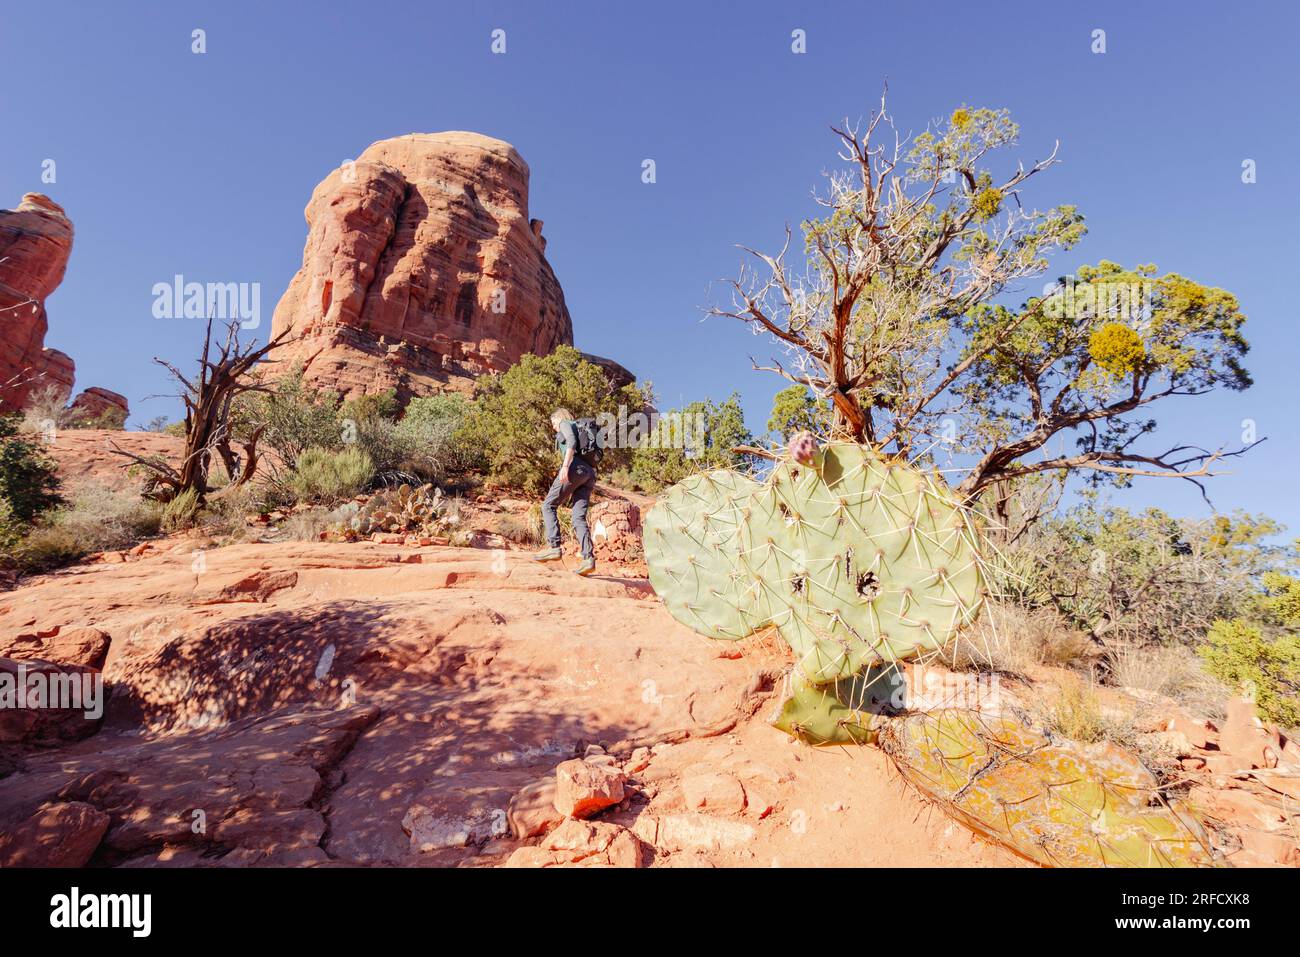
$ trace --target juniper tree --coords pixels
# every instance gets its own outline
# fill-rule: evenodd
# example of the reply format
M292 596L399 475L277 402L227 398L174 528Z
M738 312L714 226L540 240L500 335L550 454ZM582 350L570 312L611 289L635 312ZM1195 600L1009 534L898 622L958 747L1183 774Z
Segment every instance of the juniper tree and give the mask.
M776 255L745 248L751 257L730 285L731 301L710 313L742 320L784 347L787 356L760 367L807 387L833 407L835 433L911 459L950 453L973 463L958 489L969 500L993 485L1043 471L1084 469L1101 476L1163 475L1198 480L1225 451L1178 444L1161 450L1147 447L1155 424L1144 411L1161 398L1249 387L1240 306L1231 294L1177 274L1158 275L1154 266L1121 267L1109 262L1084 268L1013 307L1000 300L1049 268L1049 255L1072 248L1086 233L1083 217L1073 204L1034 210L1022 197L1030 182L1057 163L1056 153L998 176L996 160L1018 142L1019 130L1006 110L960 108L909 140L898 134L883 99L867 121L834 127L844 167L834 172L818 201L825 213L802 223L803 257L791 256L791 230ZM1064 437L1076 443L1073 451L1038 454Z

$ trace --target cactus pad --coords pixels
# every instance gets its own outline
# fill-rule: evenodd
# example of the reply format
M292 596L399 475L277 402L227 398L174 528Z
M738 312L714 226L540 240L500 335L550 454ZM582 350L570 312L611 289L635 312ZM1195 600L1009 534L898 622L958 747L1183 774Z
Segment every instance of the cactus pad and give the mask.
M887 711L895 702L902 676L893 666L885 666L851 678L824 685L813 685L795 675L787 675L786 697L771 724L804 743L816 746L875 743Z
M740 528L741 564L759 588L759 611L773 622L797 656L801 672L815 684L849 677L872 665L909 659L941 648L958 629L978 615L983 588L975 531L945 482L901 463L886 461L868 448L854 443L832 443L818 451L811 466L783 460L752 498Z
M752 584L738 566L738 529L746 504L759 485L734 471L718 470L689 477L662 493L644 520L643 540L651 584L675 619L709 638L734 640L746 637L763 622L755 616Z
M1047 866L1208 867L1216 863L1202 826L1186 809L1165 803L1156 792L1154 779L1133 757L1118 750L1097 750L1057 741L1013 721L958 709L892 718L880 729L879 742L907 780L966 826L1034 862Z

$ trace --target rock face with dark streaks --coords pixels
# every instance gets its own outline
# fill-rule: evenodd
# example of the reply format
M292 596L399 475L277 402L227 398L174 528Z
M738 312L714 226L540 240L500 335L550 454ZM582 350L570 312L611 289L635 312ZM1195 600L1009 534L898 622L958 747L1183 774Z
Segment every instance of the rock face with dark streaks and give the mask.
M349 395L396 390L401 398L449 389L466 390L476 375L503 371L527 353L545 355L561 344L573 344L573 329L561 287L546 259L541 220L528 218L529 167L511 144L473 132L404 135L374 143L355 161L333 171L315 190L305 212L309 228L302 266L275 310L273 332L291 327L299 339L280 353L281 369L301 361L308 382Z

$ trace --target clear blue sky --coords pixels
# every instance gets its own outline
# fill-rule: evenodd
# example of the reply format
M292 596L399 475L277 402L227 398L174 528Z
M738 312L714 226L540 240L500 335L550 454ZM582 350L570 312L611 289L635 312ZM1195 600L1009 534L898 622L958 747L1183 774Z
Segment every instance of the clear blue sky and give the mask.
M870 111L887 77L897 124L911 131L963 104L1009 108L1020 125L1025 159L1043 156L1059 137L1063 164L1040 178L1027 197L1035 206L1074 201L1089 218L1090 236L1082 246L1058 260L1054 275L1100 258L1157 264L1237 293L1247 314L1255 388L1243 394L1180 400L1161 411L1160 439L1231 445L1248 416L1270 440L1211 484L1215 506L1269 511L1300 533L1293 424L1300 397L1292 286L1300 272L1296 40L1300 21L1296 3L1088 3L662 2L71 3L6 3L0 18L0 130L0 205L13 206L25 191L45 191L66 207L76 226L76 243L65 282L49 301L50 344L76 358L79 388L99 384L129 395L135 422L177 411L173 400L145 398L171 389L151 355L191 362L202 331L194 321L153 319L151 286L178 273L198 281L261 282L265 322L302 258L305 204L319 179L377 139L416 131L475 130L513 142L533 168L531 215L545 219L549 257L566 293L580 348L618 359L657 386L662 405L740 390L753 428L761 430L779 380L750 370L748 357L773 351L738 325L702 318L711 280L734 274L741 257L732 244L778 246L783 225L811 211L810 192L836 160L829 122ZM1117 500L1203 514L1199 497L1184 483L1147 479ZM507 30L507 54L490 53L490 32ZM1242 159L1257 161L1258 183L1241 183ZM806 30L808 53L790 53L790 33ZM189 52L195 27L207 32L207 54ZM41 184L42 160L57 161L57 183ZM657 161L657 184L639 179L645 157ZM1091 53L1091 31L1106 30L1107 53Z

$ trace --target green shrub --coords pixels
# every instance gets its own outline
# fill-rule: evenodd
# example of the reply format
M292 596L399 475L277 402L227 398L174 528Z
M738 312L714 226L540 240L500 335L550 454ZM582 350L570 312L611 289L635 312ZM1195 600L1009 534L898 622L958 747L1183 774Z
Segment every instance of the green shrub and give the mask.
M367 452L356 446L349 446L339 451L316 447L308 448L298 456L297 464L289 479L289 485L299 501L331 504L353 496L365 489L375 475L375 463Z
M336 393L315 389L304 382L301 365L295 365L289 373L273 383L269 392L245 392L236 402L232 411L232 428L236 437L246 436L257 424L266 426L260 442L275 451L286 469L294 469L300 455L309 448L337 449L345 442L345 430L339 414L339 399Z
M1205 643L1199 650L1209 672L1230 685L1238 687L1245 685L1252 691L1261 717L1289 728L1300 727L1300 579L1280 573L1269 573L1263 576L1263 590L1257 597L1248 616L1216 621L1210 629Z
M164 531L180 531L193 527L196 522L201 506L196 489L191 488L184 491L174 497L164 505L161 517L161 526Z
M363 420L344 420L345 447L355 448L369 457L375 473L379 474L409 471L408 465L412 450L407 436L400 432L397 424L384 418L374 417Z
M633 385L613 390L605 372L570 346L561 346L545 357L527 355L503 374L480 377L473 411L464 429L465 441L482 451L490 477L499 482L540 492L550 484L561 462L549 418L557 407L566 407L577 417L617 416L621 405L628 413L639 412L648 404L645 395ZM629 449L610 449L602 463L602 469L614 469L627 463Z
M89 554L109 550L125 549L159 531L162 511L157 504L143 500L133 491L92 484L76 490L68 504L45 515L9 553L15 564L29 572L47 571L76 561Z
M41 515L62 503L56 466L40 445L19 434L17 419L3 416L0 420L0 522L7 537L15 535Z
M404 415L397 425L397 431L407 450L407 468L428 481L443 482L449 477L485 467L486 461L483 451L467 428L474 407L472 402L456 392L413 398L408 404Z
M767 428L777 441L784 442L798 432L807 431L824 436L829 432L833 417L829 403L821 401L804 385L793 384L775 394Z
M693 403L659 417L655 439L648 439L630 453L630 472L636 487L649 492L656 492L702 470L743 467L747 464L745 456L732 452L733 447L752 443L752 436L745 425L743 409L738 394L734 393L721 404L710 400Z
M1194 644L1200 641L1216 619L1232 619L1245 611L1260 575L1272 568L1286 567L1294 561L1295 549L1274 543L1281 528L1265 516L1239 514L1202 519L1177 518L1153 507L1140 512L1099 504L1092 496L1062 514L1042 519L1020 540L1003 548L993 561L992 585L1001 599L1027 607L1052 607L1074 626L1114 646Z
M339 409L339 417L341 421L361 422L377 419L395 421L402 410L395 391L391 389L383 393L363 395L346 400Z

